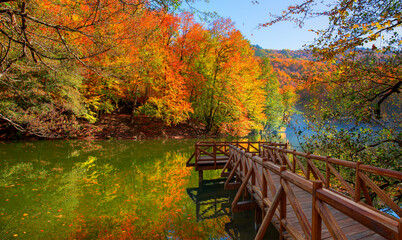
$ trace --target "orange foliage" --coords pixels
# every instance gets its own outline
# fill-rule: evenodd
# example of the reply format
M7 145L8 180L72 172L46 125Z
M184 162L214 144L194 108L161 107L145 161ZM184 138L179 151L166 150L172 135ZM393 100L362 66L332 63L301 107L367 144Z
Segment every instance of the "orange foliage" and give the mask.
M204 124L206 131L213 131L235 135L245 135L253 129L260 129L265 116L263 112L265 95L263 88L264 81L259 79L260 71L259 64L249 43L228 19L220 19L214 22L209 29L205 26L196 22L191 14L183 13L179 15L159 10L151 10L140 4L133 7L141 1L129 1L135 4L123 4L118 0L110 0L77 2L69 0L52 1L46 0L38 3L39 12L51 20L51 24L63 26L59 28L47 28L41 33L59 40L58 46L61 51L76 59L78 64L83 67L80 72L83 77L81 92L93 122L102 112L109 112L123 104L133 109L132 114L144 114L163 119L167 125L181 123L192 117Z

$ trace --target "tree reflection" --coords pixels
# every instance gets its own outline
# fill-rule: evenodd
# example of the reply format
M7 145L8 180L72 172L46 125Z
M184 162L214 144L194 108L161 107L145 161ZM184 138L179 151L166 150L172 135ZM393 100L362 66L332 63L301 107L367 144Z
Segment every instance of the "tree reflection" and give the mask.
M174 239L214 239L227 238L224 228L229 219L227 216L198 222L194 215L195 207L184 190L198 180L192 169L184 167L189 154L165 150L163 154L149 151L146 159L139 159L134 156L130 159L123 155L118 162L109 157L136 147L127 142L123 142L123 148L119 149L117 142L111 149L104 143L91 142L88 146L80 145L74 142L74 146L59 143L59 147L64 151L53 154L63 159L38 158L36 154L32 154L31 159L20 162L14 161L0 162L3 169L0 173L0 239L8 239L23 235L26 239ZM65 151L62 145L70 149Z

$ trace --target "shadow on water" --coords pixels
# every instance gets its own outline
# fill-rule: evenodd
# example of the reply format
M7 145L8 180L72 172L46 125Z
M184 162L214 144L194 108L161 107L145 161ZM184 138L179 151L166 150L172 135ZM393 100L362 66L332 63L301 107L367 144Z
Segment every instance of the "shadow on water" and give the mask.
M258 230L254 221L255 217L254 211L246 211L235 213L231 212L231 204L236 195L237 190L224 190L224 184L227 179L222 178L209 180L203 180L198 188L186 188L187 193L196 206L196 214L197 222L201 222L208 219L218 218L224 216L228 216L231 221L225 224L225 232L231 239L238 240L243 240L254 239L255 236ZM264 239L279 239L279 233L271 223L266 233Z

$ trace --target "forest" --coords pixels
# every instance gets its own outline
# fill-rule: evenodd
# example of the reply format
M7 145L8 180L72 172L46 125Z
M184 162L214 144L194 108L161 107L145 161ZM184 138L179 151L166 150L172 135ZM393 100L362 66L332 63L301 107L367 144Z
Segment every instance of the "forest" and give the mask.
M284 21L303 27L308 19L321 18L328 20L328 28L311 30L317 37L300 51L265 49L245 38L232 20L218 17L212 13L202 12L192 7L197 0L0 0L0 189L0 238L59 239L176 239L227 239L226 229L230 216L200 222L194 213L201 208L185 192L201 190L199 175L185 165L195 156L194 143L200 139L227 140L286 141L285 146L301 152L305 155L306 177L311 180L310 154L322 156L328 162L316 165L326 176L327 186L362 197L375 200L370 205L397 217L402 201L402 182L391 175L375 175L379 167L385 172L400 173L402 164L401 99L402 77L402 2L398 0L344 0L328 1L306 0L294 1L278 15L271 13L259 27L263 29ZM301 149L296 149L277 133L290 129L296 134ZM373 184L366 186L358 172L361 165L369 165L373 171L365 173ZM353 162L352 168L328 165L330 157ZM379 189L384 192L394 208L387 208L380 200ZM206 171L205 178L215 179L221 176L220 171ZM331 174L344 176L343 181L331 180ZM394 228L401 232L401 221L399 217ZM256 224L248 218L240 217L251 224L254 232ZM253 166L246 174L252 183ZM284 196L279 194L271 206ZM294 121L300 115L303 122ZM299 161L293 156L293 164Z
M274 74L269 60L256 57L252 47L229 19L217 19L208 23L199 23L191 13L175 10L179 4L175 2L119 1L115 0L99 1L6 1L1 7L1 73L0 118L9 131L17 132L17 136L35 136L43 138L59 138L74 137L82 128L80 124L95 123L105 114L123 109L131 114L131 125L140 115L160 119L168 126L191 121L202 126L203 132L207 133L243 136L254 130L260 130L271 121L279 122L284 109L292 106L296 99L292 88L281 87ZM269 96L275 96L275 102Z
M197 126L202 133L217 136L245 136L250 133L282 125L295 110L296 104L304 110L310 129L315 131L314 139L306 140L306 149L326 149L344 159L376 159L380 155L383 162L397 162L400 157L401 135L400 128L401 48L402 42L399 32L401 24L400 2L394 1L384 4L371 1L343 1L324 12L315 1L308 1L288 7L280 16L274 16L259 27L267 27L281 21L291 21L302 28L304 20L312 16L330 16L328 30L312 30L318 35L314 43L300 51L262 49L245 38L230 19L216 18L209 21L196 21L196 16L181 9L182 1L103 0L79 1L72 0L44 1L1 1L0 50L0 116L3 139L10 135L17 139L32 136L43 138L74 138L87 131L87 126L96 126L105 114L124 112L130 116L130 125L141 125L144 118L157 119L162 126L175 126L181 124ZM337 129L335 123L340 121L350 123L351 129ZM298 131L300 137L310 138Z

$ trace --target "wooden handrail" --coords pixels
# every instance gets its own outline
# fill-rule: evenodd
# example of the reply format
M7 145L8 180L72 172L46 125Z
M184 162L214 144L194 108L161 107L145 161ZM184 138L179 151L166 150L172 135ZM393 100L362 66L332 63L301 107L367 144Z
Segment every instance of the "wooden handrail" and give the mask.
M320 235L321 221L324 222L333 237L342 239L345 235L337 224L336 220L329 210L327 206L334 208L384 237L390 239L402 239L402 220L386 214L372 207L373 203L370 194L375 194L400 217L402 217L402 209L370 178L374 175L402 181L402 173L394 170L380 168L350 161L300 152L288 148L287 144L266 142L237 142L199 142L195 144L196 151L190 158L195 157L195 165L197 169L201 155L210 156L216 169L218 156L228 156L224 169L230 171L225 187L241 188L232 204L233 210L244 208L244 204L237 206L243 191L251 193L254 198L258 198L258 204L262 204L261 209L269 208L263 222L263 226L267 225L266 221L271 221L273 216L276 216L280 225L280 235L286 229L291 236L298 237L319 239ZM295 187L300 188L312 195L314 225L308 221L292 189ZM303 232L298 232L286 218L286 204L288 200L302 227ZM344 178L338 168L349 170L353 175ZM273 175L280 176L280 187L275 186ZM331 177L335 178L341 185L337 187L331 186ZM325 187L317 187L314 180L319 180ZM238 181L234 183L228 183L235 176ZM342 194L337 189L345 189L347 195ZM257 236L263 236L260 230ZM365 202L360 201L362 195Z
M242 192L247 188L259 198L259 203L264 205L263 209L268 206L268 210L255 239L262 239L268 225L274 216L278 216L281 232L285 229L293 236L311 239L320 239L321 220L325 223L332 236L336 239L347 239L327 206L331 206L346 215L387 239L402 239L402 220L383 213L369 206L355 202L353 198L354 191L350 186L340 175L333 165L339 164L344 167L355 169L359 172L357 178L361 183L361 188L365 196L368 194L366 185L384 199L398 215L401 213L398 205L391 203L391 199L377 186L362 172L367 172L398 179L401 173L393 171L328 157L324 157L306 153L302 153L292 150L263 145L262 147L270 150L308 158L307 165L312 173L322 181L312 181L303 176L296 173L294 166L303 166L297 158L293 158L293 166L284 154L282 158L287 166L278 165L276 160L266 162L265 151L262 151L262 157L254 156L235 146L229 144L229 154L232 158L230 178L237 174L241 179L242 185L231 207L235 207L239 200ZM293 191L292 186L298 187L312 194L313 218L314 223L309 223ZM339 179L352 197L349 198L332 190L327 185L325 189L319 186L327 182L329 171ZM299 220L305 236L297 231L286 219L286 199L288 200ZM326 173L325 177L313 163L313 159L326 163ZM280 188L276 190L270 173L280 175ZM271 153L271 158L282 156ZM270 191L272 199L267 198Z
M335 158L330 158L317 155L294 151L294 150L280 148L272 147L274 146L263 145L263 148L274 149L282 152L287 153L298 156L307 157L307 154L311 160L312 159L313 159L325 162L327 161L334 164L350 168L356 168L356 162L348 161ZM367 165L363 165L363 163L360 167L360 170L372 173L383 176L397 179L402 180L402 172L397 171L388 169L385 169L373 166Z
M330 183L331 174L333 174L337 180L341 183L341 185L355 202L360 202L372 206L374 205L367 187L369 187L373 193L377 195L379 199L380 199L400 217L402 217L402 209L382 190L375 184L370 179L365 173L370 173L378 176L391 178L402 182L402 172L361 164L360 162L353 162L329 157L325 157L307 153L299 152L292 150L275 147L267 145L262 145L263 150L269 153L272 151L278 152L282 152L284 155L289 154L293 156L293 166L299 166L307 180L310 179L310 174L312 173L315 179L320 180L324 183L326 188L331 188ZM355 172L355 177L354 181L355 185L354 191L350 185L332 165L336 165L348 168L350 171ZM312 160L316 160L325 164L326 177L322 174L318 167L314 164ZM306 170L298 157L302 157L306 158L307 170ZM287 164L294 173L296 169L292 169L291 165L287 163ZM361 197L362 192L365 200L362 202ZM277 159L273 159L271 162L276 163ZM334 188L334 190L338 190L339 188ZM272 158L276 157L271 155Z
M218 164L217 159L218 156L229 156L229 147L230 145L239 147L240 148L247 152L255 154L259 154L262 144L268 145L281 146L285 146L285 144L280 144L265 142L258 141L252 142L243 141L227 142L204 141L200 141L195 144L195 155L194 153L195 160L195 164L187 164L187 166L195 166L197 170L201 160L200 157L204 156L208 156L212 159L207 159L206 161L213 161L213 168L216 169Z

